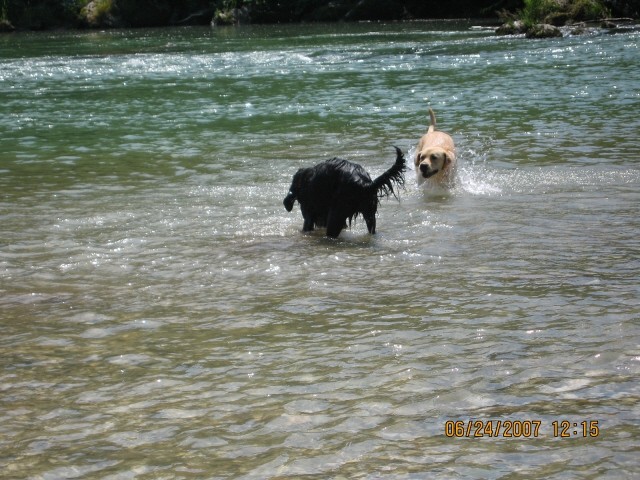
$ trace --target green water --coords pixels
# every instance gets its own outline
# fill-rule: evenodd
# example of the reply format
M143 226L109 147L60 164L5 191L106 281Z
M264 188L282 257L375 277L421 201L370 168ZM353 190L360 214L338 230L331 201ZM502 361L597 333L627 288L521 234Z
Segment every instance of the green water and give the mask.
M640 338L640 219L638 32L536 41L498 36L464 22L397 23L15 34L0 36L0 468L4 478L206 479L229 478L554 478L635 478L638 473ZM368 235L363 221L329 241L319 232L303 234L299 207L288 213L281 204L295 170L338 155L360 163L374 176L392 164L396 144L410 156L427 124L427 106L435 109L440 127L454 136L460 165L456 187L450 192L422 190L409 169L401 198L382 201L376 235ZM445 422L473 420L540 422L539 432L523 437L450 438ZM582 422L598 422L599 436L583 436ZM552 422L565 420L571 425L560 438Z

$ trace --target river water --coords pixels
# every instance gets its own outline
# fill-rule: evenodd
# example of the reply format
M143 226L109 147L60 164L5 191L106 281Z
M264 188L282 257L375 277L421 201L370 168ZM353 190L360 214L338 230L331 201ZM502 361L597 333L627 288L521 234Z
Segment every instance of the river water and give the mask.
M338 478L397 479L638 478L640 445L640 142L639 32L535 41L495 35L464 21L411 23L33 33L0 36L0 466L3 478L199 479ZM410 155L428 123L427 106L435 109L440 127L454 136L460 161L457 186L451 192L418 188L411 169L398 199L383 200L378 212L378 233L370 237L361 219L334 241L319 232L303 234L299 207L287 213L281 204L295 170L338 155L363 164L373 177L393 163L395 144Z

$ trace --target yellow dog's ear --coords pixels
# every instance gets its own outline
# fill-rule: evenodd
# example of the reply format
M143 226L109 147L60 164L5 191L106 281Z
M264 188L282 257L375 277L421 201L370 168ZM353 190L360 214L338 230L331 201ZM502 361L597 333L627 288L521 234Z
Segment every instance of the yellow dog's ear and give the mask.
M453 162L453 158L451 154L449 153L445 153L445 164L448 165L452 163Z

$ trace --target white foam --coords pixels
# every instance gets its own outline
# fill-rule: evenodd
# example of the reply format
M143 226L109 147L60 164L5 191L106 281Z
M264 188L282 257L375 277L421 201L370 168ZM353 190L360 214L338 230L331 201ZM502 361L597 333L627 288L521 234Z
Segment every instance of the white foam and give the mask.
M428 179L418 186L425 194L439 196L454 195L460 193L465 193L475 195L501 195L502 189L499 185L499 180L494 170L488 168L485 160L482 155L470 150L471 151L463 151L457 159L457 169L453 188L446 188ZM412 160L407 171L407 183L413 181L417 186L417 180ZM416 148L412 146L407 153L407 158L411 159L414 157ZM472 160L469 162L465 161L468 158Z

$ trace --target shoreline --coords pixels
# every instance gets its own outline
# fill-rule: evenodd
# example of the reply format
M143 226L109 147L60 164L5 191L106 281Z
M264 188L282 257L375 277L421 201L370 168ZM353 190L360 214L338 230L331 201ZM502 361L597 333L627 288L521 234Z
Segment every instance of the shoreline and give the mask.
M472 22L487 28L498 28L502 23L499 17L467 17L425 18L392 19L346 21L312 21L270 22L256 22L236 24L202 24L198 23L190 24L174 24L139 26L124 25L112 26L66 26L62 25L49 28L34 29L9 27L11 28L4 30L0 23L0 34L46 33L47 32L92 32L126 30L162 29L183 28L208 28L212 29L223 28L254 27L309 25L322 25L377 24L416 23L427 23L432 22L443 23Z
M364 20L348 22L342 21L302 21L275 23L251 23L232 25L194 24L177 24L134 27L130 26L94 27L66 27L62 26L46 29L26 29L0 30L0 38L15 35L46 33L93 33L100 32L135 31L192 28L198 28L212 30L219 29L253 27L322 25L377 24L422 23L468 23L471 30L491 30L496 36L519 36L529 38L542 38L561 37L600 33L605 34L625 33L640 30L640 21L633 18L607 18L578 22L556 27L548 24L535 24L527 26L520 21L506 22L497 17L459 17L457 18L420 18L385 20Z
M529 29L533 24L548 24L559 27L586 21L601 21L607 18L640 18L640 0L452 0L446 3L425 3L413 0L322 0L314 3L303 0L263 0L259 2L239 0L191 0L187 2L150 2L146 0L88 0L35 0L26 4L9 0L0 4L0 33L51 30L99 30L119 28L157 28L187 26L222 26L324 23L342 23L479 19L509 26L521 22Z

